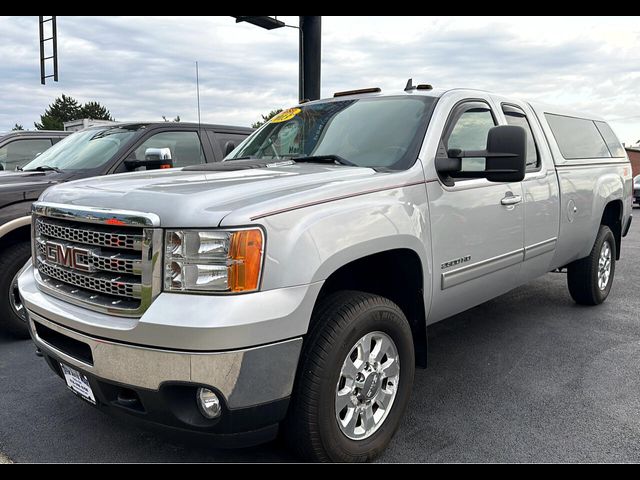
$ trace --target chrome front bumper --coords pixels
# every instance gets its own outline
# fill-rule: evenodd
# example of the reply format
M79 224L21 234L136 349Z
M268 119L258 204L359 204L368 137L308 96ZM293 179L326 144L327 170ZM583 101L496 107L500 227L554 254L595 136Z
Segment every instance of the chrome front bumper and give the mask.
M182 382L213 387L223 395L228 408L237 409L250 407L286 398L291 394L302 342L301 337L264 346L226 352L203 353L172 351L124 344L85 335L61 326L32 311L28 311L31 334L37 346L49 356L105 380L152 390L159 390L162 384L168 382ZM64 351L64 347L52 345L39 336L34 322L65 336L89 346L92 357L91 363L79 359Z

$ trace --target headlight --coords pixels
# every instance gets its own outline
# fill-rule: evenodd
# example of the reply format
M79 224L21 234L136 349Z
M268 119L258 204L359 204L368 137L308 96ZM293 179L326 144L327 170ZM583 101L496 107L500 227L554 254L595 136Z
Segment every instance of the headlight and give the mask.
M237 293L257 290L261 271L263 247L263 235L261 229L248 229L246 230L230 231L208 230L204 231L186 230L167 230L165 236L165 290L177 292L200 292L207 291Z

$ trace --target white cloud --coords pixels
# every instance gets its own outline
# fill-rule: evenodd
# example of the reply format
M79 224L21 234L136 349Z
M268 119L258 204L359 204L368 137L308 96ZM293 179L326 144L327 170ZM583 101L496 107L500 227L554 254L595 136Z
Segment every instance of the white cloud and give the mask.
M0 131L10 128L16 121L30 128L53 98L65 92L81 101L96 100L107 106L118 120L159 120L162 115L180 115L183 120L196 120L195 78L194 61L199 60L203 121L247 125L258 119L261 113L296 102L297 96L298 30L288 28L268 31L246 24L236 24L232 17L58 17L60 83L39 84L37 17L0 17L0 86ZM375 85L387 90L401 89L408 78L442 87L474 87L589 110L608 118L623 141L634 142L640 138L640 118L637 107L640 96L640 23L637 18L597 17L556 18L514 17L324 17L323 25L322 95L327 96L338 90ZM278 17L296 26L297 17Z

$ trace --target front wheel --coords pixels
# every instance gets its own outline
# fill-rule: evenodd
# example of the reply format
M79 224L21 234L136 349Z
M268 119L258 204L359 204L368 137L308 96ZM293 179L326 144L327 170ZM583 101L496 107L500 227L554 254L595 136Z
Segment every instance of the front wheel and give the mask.
M305 459L315 461L361 462L372 460L385 449L398 427L409 400L415 368L414 351L411 328L401 309L387 298L360 292L339 292L324 299L314 313L313 326L304 347L291 406L285 425L285 435L290 445Z
M586 305L599 305L609 296L615 273L616 251L616 244L614 235L608 226L601 225L590 255L570 264L567 269L567 276L569 292L576 303Z

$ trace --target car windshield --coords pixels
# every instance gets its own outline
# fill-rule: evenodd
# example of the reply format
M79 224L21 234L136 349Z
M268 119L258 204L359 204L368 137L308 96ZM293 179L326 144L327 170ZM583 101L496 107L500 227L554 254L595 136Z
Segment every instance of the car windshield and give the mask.
M367 167L398 170L410 167L415 161L436 99L432 97L403 95L399 96L336 100L305 104L284 111L274 117L227 156L226 160L253 158L262 159L281 159L303 157L334 157L337 164L343 158L344 163Z
M100 128L93 128L75 133L63 139L24 166L23 170L47 169L74 170L95 169L107 163L120 148L132 138L141 127L139 124L134 126L123 126Z

